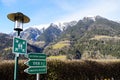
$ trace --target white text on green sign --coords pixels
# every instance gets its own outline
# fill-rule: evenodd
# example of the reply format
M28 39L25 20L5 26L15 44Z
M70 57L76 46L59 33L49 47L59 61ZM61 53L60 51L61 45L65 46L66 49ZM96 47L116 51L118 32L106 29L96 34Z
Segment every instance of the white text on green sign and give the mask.
M42 67L42 66L46 67L46 59L43 60L39 59L31 59L27 61L26 65L31 66L38 66Z
M35 74L40 73L38 74L43 74L47 73L47 68L45 67L30 67L24 70L24 71L30 74Z
M46 54L40 53L29 53L28 56L29 59L46 59Z

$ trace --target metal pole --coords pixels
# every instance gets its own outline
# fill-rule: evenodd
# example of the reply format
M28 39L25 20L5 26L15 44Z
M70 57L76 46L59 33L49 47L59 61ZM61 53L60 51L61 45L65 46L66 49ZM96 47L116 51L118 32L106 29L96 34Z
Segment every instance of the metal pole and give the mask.
M18 64L19 54L15 54L15 60L14 73L14 80L18 80ZM20 37L20 31L18 29L18 35L16 36Z
M18 77L18 62L19 54L15 54L15 62L14 75L14 80L18 80L17 75Z
M36 80L41 80L39 78L40 76L37 72L37 74L36 78L37 76Z

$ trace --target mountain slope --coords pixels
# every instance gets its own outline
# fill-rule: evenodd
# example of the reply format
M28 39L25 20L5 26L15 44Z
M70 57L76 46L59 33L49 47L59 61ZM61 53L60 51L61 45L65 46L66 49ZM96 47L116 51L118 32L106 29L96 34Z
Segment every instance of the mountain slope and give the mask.
M12 39L8 34L0 33L0 51L5 48L8 48L12 46L12 45L11 42L12 44Z
M61 54L61 52L65 54L70 55L68 54L75 56L75 55L76 50L79 50L83 56L87 55L88 57L86 58L110 58L110 57L106 56L108 55L112 56L111 59L112 58L116 57L116 58L120 57L120 53L118 49L120 48L120 38L119 40L120 34L120 24L116 22L109 20L100 16L97 16L93 18L89 17L86 17L81 20L79 20L77 24L73 26L68 28L62 32L58 39L58 41L67 40L71 41L70 42L70 47L67 48L67 50L65 46L63 49L59 50L55 50L50 47L47 48L46 51L47 54L52 54L53 56L53 53L58 54ZM104 37L98 40L96 39L91 39L94 38L96 36L107 36L105 37ZM50 53L51 51L52 53ZM116 37L118 38L115 38Z
M90 16L90 18L88 17L83 18L83 20L79 20L77 24L72 27L69 28L65 30L61 36L64 38L68 37L67 38L69 39L74 36L76 38L86 37L84 36L88 37L92 37L96 35L103 35L116 36L114 35L120 36L120 24L118 23L107 19L99 16L97 16L93 19L92 20Z
M22 38L29 40L36 41L39 36L41 35L41 31L36 28L33 28L31 27L27 29L21 33Z
M8 34L0 33L0 59L14 59L14 53L12 53L12 52L13 38L9 35ZM27 46L27 50L28 54L30 52L41 52L44 50L41 48L37 47L34 45L28 43ZM24 56L20 57L23 58L23 57Z
M60 37L61 31L58 27L58 26L52 23L49 27L45 30L44 31L41 35L40 37L39 35L38 41L45 41L46 43L47 44L54 41L58 38L59 35Z
M119 58L120 56L119 48L120 48L120 27L120 23L119 23L112 21L100 16L97 16L93 17L85 17L81 20L77 21L79 22L74 21L57 25L52 23L48 28L42 30L42 31L38 29L34 28L29 28L24 31L21 33L22 37L28 40L30 44L29 50L32 50L28 52L32 52L44 50L45 53L49 55L53 55L64 54L69 56L67 57L71 57L72 55L72 58L77 55L76 52L76 51L80 51L81 55L84 56L89 56L86 58L106 58L106 55L115 56L113 57ZM61 47L63 48L58 49L51 47L57 43L61 42L63 41L69 41L69 45L65 46ZM5 49L1 47L2 49L7 50L11 48L9 48ZM39 45L41 45L42 43L42 49L41 49ZM100 37L98 40L95 36ZM57 47L60 47L58 44ZM31 41L30 41L29 40L33 40ZM63 43L62 45L64 45Z

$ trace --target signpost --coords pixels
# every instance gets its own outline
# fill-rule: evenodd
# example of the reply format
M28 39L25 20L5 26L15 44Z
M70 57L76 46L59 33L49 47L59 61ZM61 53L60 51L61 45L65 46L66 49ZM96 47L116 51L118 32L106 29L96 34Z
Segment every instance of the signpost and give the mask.
M27 44L26 40L21 39L20 36L20 32L23 31L23 23L28 23L30 21L29 17L28 17L22 13L20 12L16 12L18 13L12 13L7 15L8 19L14 22L15 23L14 30L17 31L17 37L14 37L13 41L14 39L13 44L13 53L17 53L15 55L15 61L14 76L14 80L18 80L18 64L19 54L23 54L27 53ZM18 37L20 38L17 38Z
M27 52L27 41L20 38L18 38L19 36L18 37L14 37L13 40L13 47L12 52L16 54L15 59L15 63L14 76L14 80L17 80L18 68L18 60L19 54L26 54Z
M42 53L29 53L26 57L30 59L25 63L28 67L29 66L30 67L26 69L23 71L29 74L37 74L37 80L39 80L39 74L46 74L47 72L47 68L46 55Z

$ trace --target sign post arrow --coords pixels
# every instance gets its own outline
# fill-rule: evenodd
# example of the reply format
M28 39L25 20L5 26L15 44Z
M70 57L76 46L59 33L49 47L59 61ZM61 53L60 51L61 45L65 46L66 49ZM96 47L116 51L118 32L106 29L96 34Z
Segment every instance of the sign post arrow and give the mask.
M28 66L39 66L43 67L47 65L46 63L46 59L41 59L43 60L39 59L32 59L28 60L25 64Z
M29 74L37 74L38 73L43 74L47 73L47 68L45 67L30 67L26 69L23 71Z
M32 59L46 59L46 55L43 53L29 53L27 57L27 58Z
M25 56L30 59L26 62L24 63L28 66L30 67L26 69L23 71L29 74L38 74L36 75L40 74L44 74L47 73L47 65L46 58L46 54L40 53L30 53Z

